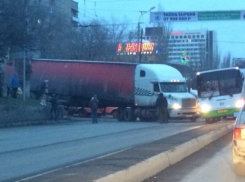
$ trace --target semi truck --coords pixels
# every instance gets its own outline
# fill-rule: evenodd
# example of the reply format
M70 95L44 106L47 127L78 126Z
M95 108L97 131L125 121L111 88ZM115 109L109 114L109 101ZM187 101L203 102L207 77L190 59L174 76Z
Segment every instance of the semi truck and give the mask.
M30 91L37 95L39 94L41 81L48 80L49 94L58 94L60 98L66 98L66 105L84 108L88 106L89 101L94 94L96 94L99 100L99 108L113 107L117 107L116 118L120 121L124 120L129 121L133 121L138 118L141 120L147 120L156 119L157 115L157 109L155 105L158 95L162 92L167 99L168 103L168 112L170 118L187 118L195 121L199 116L198 108L195 96L188 92L186 80L179 71L169 65L160 64L119 63L111 62L87 61L69 60L39 59L32 59L32 73L30 81Z

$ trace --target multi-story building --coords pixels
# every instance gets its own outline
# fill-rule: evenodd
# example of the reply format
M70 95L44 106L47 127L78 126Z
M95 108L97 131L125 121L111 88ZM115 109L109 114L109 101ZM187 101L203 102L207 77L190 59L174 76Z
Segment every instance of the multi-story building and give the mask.
M41 6L47 8L49 11L49 13L57 13L62 14L63 17L65 17L65 20L75 21L75 23L78 19L78 3L72 0L32 0L30 1L31 5L36 6Z
M62 17L63 21L67 21L67 25L70 26L74 26L78 24L78 3L72 0L30 0L26 5L28 9L28 11L30 11L36 7L42 8L43 12L56 15L57 13L57 17ZM23 59L23 48L16 46L15 46L11 48L10 53L11 60L14 60ZM34 51L28 51L27 55L26 56L27 58L32 57L39 57L40 55L39 49Z
M199 31L175 31L169 32L165 43L161 44L161 46L167 46L168 52L168 58L167 63L176 64L186 64L180 61L185 59L187 64L195 71L197 71L210 68L213 60L216 53L216 40L215 31L201 30ZM156 31L150 30L152 31L146 30L145 39L156 43L155 46L156 54L161 48L158 44L160 36L164 36L161 31L157 26Z
M186 60L194 70L201 70L212 66L209 65L216 51L215 40L215 35L213 31L208 31L202 30L204 31L178 31L170 32L169 35L169 46L168 44L169 50L169 62L176 63L180 62L181 58L183 58L183 55L186 55Z

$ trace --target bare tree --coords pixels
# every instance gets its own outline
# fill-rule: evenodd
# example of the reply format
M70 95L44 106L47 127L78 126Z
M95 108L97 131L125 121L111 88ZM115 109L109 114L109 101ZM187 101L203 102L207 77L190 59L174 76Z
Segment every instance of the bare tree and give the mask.
M2 56L6 56L6 50L14 46L18 45L19 46L24 46L24 44L28 44L27 42L26 25L27 21L26 23L25 5L24 1L5 0L2 0L0 6L1 10L0 11L1 12L0 17L1 24L0 29L0 43L2 52Z
M117 47L118 43L122 42L123 39L126 35L127 23L123 24L109 23L105 21L104 21L92 20L94 21L87 22L83 22L81 26L77 29L76 36L77 37L74 41L74 46L76 60L77 59L93 60L104 61L114 61L117 59L116 55Z
M218 69L220 67L221 57L220 53L218 49L218 44L216 47L216 52L215 52L213 61L212 66L213 69Z
M199 56L199 61L198 59L196 63L197 65L197 70L199 71L206 70L210 69L208 68L207 59L207 54L205 48L204 46L203 48L203 46L199 44L198 52Z
M102 56L102 60L108 60L113 61L117 60L117 54L116 56L117 48L118 44L124 41L122 40L126 37L128 26L126 22L121 24L116 24L115 22L109 26L108 29L108 40L103 52Z
M72 58L74 54L73 47L74 42L72 41L76 38L75 35L75 31L70 22L66 21L64 21L64 19L59 13L55 13L53 14L49 14L49 16L48 17L44 17L44 20L42 21L40 30L38 34L39 48L39 49L41 53L41 57L45 58L62 59L70 59Z
M76 56L80 59L93 60L97 60L101 58L102 57L100 57L107 42L108 36L108 31L106 27L102 26L100 22L95 20L89 23L85 22L78 28L78 32L77 36L79 41L76 42L77 48L76 48L78 55Z
M158 51L156 55L156 62L161 64L166 63L167 63L168 58L169 54L169 41L170 37L169 36L169 32L171 32L171 28L170 25L165 25L161 28L163 28L161 33L155 36L159 37L158 38L158 39L156 43L156 44Z
M221 65L222 68L229 68L231 65L231 55L229 51L227 54L227 55L224 56L223 61Z

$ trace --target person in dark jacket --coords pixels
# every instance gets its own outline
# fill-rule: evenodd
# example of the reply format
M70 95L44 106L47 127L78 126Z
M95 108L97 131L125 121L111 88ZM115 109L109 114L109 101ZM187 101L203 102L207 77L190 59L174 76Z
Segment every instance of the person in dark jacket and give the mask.
M12 94L13 99L14 98L17 98L17 92L19 85L19 80L16 73L15 73L11 79Z
M53 118L56 122L57 118L57 114L58 100L55 94L52 94L52 96L50 100L51 106L50 115L51 113L51 120L53 120Z
M98 122L97 119L97 111L99 100L97 99L97 95L94 95L94 97L92 97L89 103L89 105L91 109L92 119L92 123L97 123Z
M167 100L164 96L163 93L160 93L156 101L156 105L158 110L158 116L161 123L168 123L168 112L167 107L168 109L168 104Z

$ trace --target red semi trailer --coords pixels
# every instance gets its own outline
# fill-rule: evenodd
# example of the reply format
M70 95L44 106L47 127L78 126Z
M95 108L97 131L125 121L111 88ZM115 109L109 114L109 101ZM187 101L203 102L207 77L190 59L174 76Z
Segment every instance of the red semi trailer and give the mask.
M161 91L166 96L169 104L169 116L181 118L186 117L190 118L194 121L198 116L198 110L195 97L187 91L186 81L179 71L170 66L161 64L147 64L125 63L121 63L86 61L64 60L36 59L32 59L32 73L30 83L30 89L32 93L39 94L41 83L45 80L49 80L48 85L50 94L54 93L65 99L68 106L82 107L83 108L88 107L88 102L95 93L97 95L100 101L99 108L114 107L118 107L117 114L117 120L134 120L138 117L142 120L144 120L156 117L157 113L155 103L158 95Z
M76 61L48 60L32 60L31 92L37 93L40 89L40 85L43 80L48 80L49 93L55 93L64 97L69 97L69 101L68 104L74 106L86 106L88 102L94 94L97 94L98 98L100 98L101 107L112 106L125 105L129 104L134 104L134 71L137 64L122 64L118 63L116 64L100 62Z

